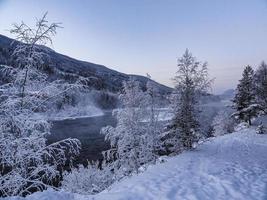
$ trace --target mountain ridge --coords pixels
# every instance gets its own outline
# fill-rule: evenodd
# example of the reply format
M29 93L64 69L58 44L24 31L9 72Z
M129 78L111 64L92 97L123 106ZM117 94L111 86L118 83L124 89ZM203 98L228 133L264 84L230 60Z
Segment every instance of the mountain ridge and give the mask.
M42 51L46 52L48 58L45 62L47 69L49 74L55 78L57 78L57 72L62 72L68 74L76 75L85 77L91 79L90 85L99 90L107 90L113 92L117 92L121 90L123 81L126 81L132 77L133 78L140 82L141 89L145 89L146 82L149 80L148 78L140 75L128 74L123 73L107 67L103 65L79 60L63 54L57 52L50 48L45 46L41 46ZM16 44L20 43L16 40L0 34L0 64L13 65L14 61L11 56L12 49L14 48L12 44ZM154 81L159 90L160 93L164 95L172 92L172 88L166 86L155 81Z

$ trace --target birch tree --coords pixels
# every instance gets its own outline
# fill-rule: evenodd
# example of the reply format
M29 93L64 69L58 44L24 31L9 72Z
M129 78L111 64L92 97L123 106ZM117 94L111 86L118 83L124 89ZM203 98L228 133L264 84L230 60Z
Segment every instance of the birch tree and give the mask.
M102 129L102 133L104 133L106 138L110 142L112 149L104 153L106 160L111 163L118 179L133 172L138 172L139 167L144 165L147 163L155 161L156 157L157 133L157 119L155 115L156 112L154 103L155 97L154 98L155 93L154 86L150 85L146 93L141 90L137 81L131 79L125 83L124 81L122 94L119 96L122 103L122 109L117 110L114 114L117 120L117 125L114 127L109 126ZM153 103L149 105L149 107L147 103Z
M59 168L63 166L68 161L72 161L79 152L80 148L80 142L76 139L67 139L48 145L45 137L50 134L51 124L45 119L35 117L35 113L49 109L49 103L65 92L79 85L79 83L69 84L65 84L60 81L49 82L48 77L42 68L45 58L45 45L52 42L52 38L60 24L54 23L49 24L45 14L41 19L37 20L35 28L31 28L23 22L20 24L15 24L13 28L10 32L15 35L18 42L12 44L14 50L12 56L15 62L15 66L0 66L1 73L9 77L9 82L0 86L0 184L0 196L26 195L35 190L42 190L51 187L52 182L60 175Z
M199 96L207 91L210 87L212 82L209 78L207 66L207 63L202 63L196 60L196 58L192 56L188 49L187 49L181 58L178 59L178 70L174 79L176 85L174 91L172 95L172 108L174 115L170 126L169 137L173 147L178 148L171 151L179 151L179 148L184 149L192 148L194 143L197 142L198 138L199 120L198 120L200 109L199 111L198 102Z

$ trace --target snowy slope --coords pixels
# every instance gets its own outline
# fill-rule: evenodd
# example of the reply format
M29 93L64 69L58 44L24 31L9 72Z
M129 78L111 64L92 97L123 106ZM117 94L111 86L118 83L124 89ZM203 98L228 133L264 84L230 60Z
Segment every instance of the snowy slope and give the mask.
M152 199L173 199L192 200L199 199L203 200L226 199L258 199L267 200L267 135L260 135L256 134L254 129L247 129L231 134L212 139L202 144L195 150L183 153L175 157L169 158L167 162L151 166L144 173L127 178L115 184L108 190L94 196L83 196L62 192L49 191L36 193L26 198L29 200L44 200L49 199L53 200L64 199L68 200L75 199L93 199L97 200L108 199L127 199L131 200ZM11 198L15 200L21 198Z

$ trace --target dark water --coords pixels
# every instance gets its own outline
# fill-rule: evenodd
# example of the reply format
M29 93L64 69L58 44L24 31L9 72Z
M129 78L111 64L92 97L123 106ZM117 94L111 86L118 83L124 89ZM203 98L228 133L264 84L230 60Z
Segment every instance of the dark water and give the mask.
M111 112L105 112L104 116L91 117L75 119L71 119L59 121L54 121L52 128L52 134L49 136L48 141L50 143L64 139L69 138L76 138L81 141L82 147L79 157L76 159L75 163L87 164L87 160L91 161L96 160L103 158L101 152L105 150L109 149L109 143L104 141L104 136L99 133L101 128L110 125L114 126L116 124L116 120L112 116Z

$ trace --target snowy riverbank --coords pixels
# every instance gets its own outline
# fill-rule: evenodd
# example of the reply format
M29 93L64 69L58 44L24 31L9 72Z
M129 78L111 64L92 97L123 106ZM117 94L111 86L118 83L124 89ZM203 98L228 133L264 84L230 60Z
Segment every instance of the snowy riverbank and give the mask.
M251 128L216 138L211 139L202 144L195 150L183 153L177 156L169 158L166 162L151 166L143 173L126 178L119 182L112 185L110 189L104 191L94 196L82 196L77 194L65 193L64 191L58 192L50 190L36 193L27 197L26 200L56 200L63 199L67 200L78 199L93 199L97 200L112 199L116 200L123 199L133 200L164 199L188 199L192 200L235 199L263 199L267 199L267 172L266 168L267 164L267 135L259 135L255 133L255 129ZM17 200L24 198L14 197L8 199Z

